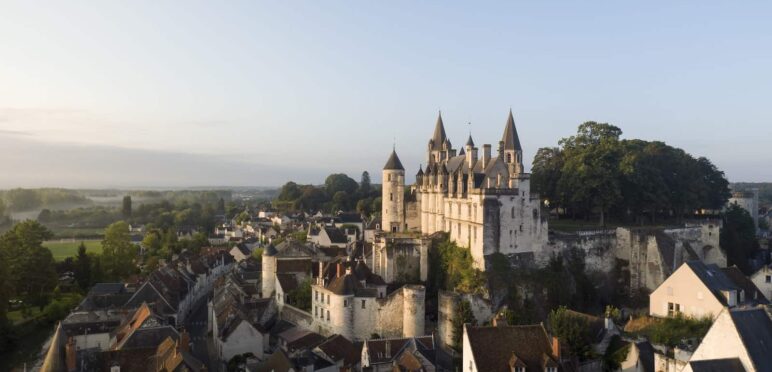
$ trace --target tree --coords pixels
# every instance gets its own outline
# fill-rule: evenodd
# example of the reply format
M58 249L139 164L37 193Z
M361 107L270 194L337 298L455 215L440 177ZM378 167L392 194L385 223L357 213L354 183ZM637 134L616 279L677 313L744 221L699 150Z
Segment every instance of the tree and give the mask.
M462 346L463 326L465 324L477 325L469 302L465 300L461 300L455 310L452 321L453 331L453 345L456 350L460 350Z
M294 306L302 310L309 311L312 309L311 302L311 284L310 279L307 279L300 283L299 283L298 287L288 292L289 303Z
M10 279L13 294L22 298L26 304L34 304L42 308L47 302L51 292L57 286L57 276L55 268L55 262L49 249L43 247L42 243L53 236L51 232L37 221L27 220L15 225L0 238L0 251L4 252L3 256L7 259Z
M127 219L131 217L132 215L132 201L131 196L127 195L123 197L122 206L122 214L123 218Z
M361 176L361 178L359 186L359 192L360 198L366 198L370 195L371 189L371 181L369 173L366 171L364 171Z
M325 181L325 188L328 195L335 195L338 191L343 191L350 195L355 193L359 186L356 181L352 179L345 174L339 173L341 174L332 174L327 177Z
M161 250L162 246L162 241L160 236L161 232L157 229L152 229L147 232L142 240L141 245L150 255L156 255Z
M108 226L105 231L105 236L102 245L103 250L102 254L105 273L110 280L119 280L127 277L135 271L134 260L136 256L136 248L131 242L128 224L123 221L119 221Z
M367 216L371 215L371 209L373 200L369 198L365 199L362 199L358 200L356 207L356 211L362 215Z
M585 318L571 314L564 305L550 312L548 319L549 325L552 333L568 346L568 351L569 355L575 356L582 360L592 359L593 355L591 344L592 344L592 338L590 334L588 321Z
M37 219L39 222L43 223L50 222L52 213L51 210L47 209L42 209L39 213Z
M76 257L74 275L79 287L84 291L88 290L92 283L91 266L92 265L91 260L89 256L86 252L86 246L82 241L78 248L78 252Z
M756 233L754 221L747 211L735 204L731 204L726 210L723 215L723 226L720 232L720 246L725 252L727 256L727 264L730 266L735 265L747 275L752 275L751 266L749 260L755 256L759 249L759 243L756 237Z

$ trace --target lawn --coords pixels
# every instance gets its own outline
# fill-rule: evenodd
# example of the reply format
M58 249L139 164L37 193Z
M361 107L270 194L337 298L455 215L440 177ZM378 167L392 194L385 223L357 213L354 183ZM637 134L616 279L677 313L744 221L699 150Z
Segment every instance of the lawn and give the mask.
M73 257L77 255L77 251L81 241L77 240L63 240L61 241L46 241L43 245L51 250L53 256L56 261L61 261L69 257ZM84 240L83 242L86 246L87 253L101 254L102 251L101 240Z

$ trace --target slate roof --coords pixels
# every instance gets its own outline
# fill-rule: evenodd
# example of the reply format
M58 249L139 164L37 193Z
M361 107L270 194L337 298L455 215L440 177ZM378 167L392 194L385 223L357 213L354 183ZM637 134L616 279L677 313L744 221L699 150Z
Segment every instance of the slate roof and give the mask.
M769 301L753 282L735 266L731 266L733 267L721 268L724 273L733 283L744 291L745 297L745 302L752 302L758 304L769 304Z
M265 362L257 366L257 372L286 372L291 370L295 370L295 366L284 351L278 348Z
M104 295L124 293L125 291L125 287L123 283L97 283L89 290L88 295Z
M729 291L733 290L737 291L741 289L715 264L706 265L701 261L696 260L692 261L688 261L685 263L722 304L727 305L726 299L720 291Z
M504 150L514 150L523 151L520 143L513 116L512 112L510 109L502 140L504 143Z
M404 168L395 150L393 150L389 157L389 158L383 169L384 170L403 170L404 172Z
M527 371L543 371L545 361L544 355L553 360L552 343L546 331L542 325L524 325L526 326L465 327L474 359L479 371L510 371L509 362L513 354L527 366Z
M432 139L430 141L432 150L442 150L443 145L447 139L446 133L444 128L444 124L441 116L441 112L440 112L437 119Z
M647 341L640 342L636 342L635 345L637 347L639 354L638 358L644 372L655 372L654 363L654 349L651 344Z
M325 341L325 338L319 334L297 327L296 327L280 333L278 337L286 343L286 349L291 352L295 350L310 349L315 347Z
M471 134L470 134L466 143L465 146L469 146L474 147L475 145L473 140Z
M363 289L361 282L359 282L355 276L351 274L347 274L339 276L333 279L329 285L327 285L326 289L338 295L352 295L356 294L357 290Z
M691 361L689 364L693 372L744 372L746 371L738 358L731 358L729 359L715 359L709 360Z
M359 362L361 351L351 341L340 335L333 335L325 340L325 341L316 347L336 363L343 360L343 366L350 366Z
M752 362L758 371L772 371L772 338L772 321L769 316L763 308L750 308L748 309L733 309L729 310L731 318Z
M324 230L331 242L337 244L344 244L349 242L345 234L340 229L328 227L325 227Z

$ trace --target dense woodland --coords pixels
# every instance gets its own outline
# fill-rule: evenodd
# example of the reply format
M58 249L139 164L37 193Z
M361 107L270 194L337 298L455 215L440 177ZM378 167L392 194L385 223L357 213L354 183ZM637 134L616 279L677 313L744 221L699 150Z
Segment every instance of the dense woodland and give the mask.
M561 139L558 147L539 149L533 161L532 178L532 188L549 201L550 208L557 208L569 217L589 219L597 217L601 225L605 225L607 215L619 221L656 224L660 219L680 219L694 215L696 211L704 210L713 211L721 209L730 196L729 183L722 172L709 159L702 157L696 158L682 150L658 141L647 141L636 139L620 139L622 132L621 128L605 123L587 122L580 125L576 135Z

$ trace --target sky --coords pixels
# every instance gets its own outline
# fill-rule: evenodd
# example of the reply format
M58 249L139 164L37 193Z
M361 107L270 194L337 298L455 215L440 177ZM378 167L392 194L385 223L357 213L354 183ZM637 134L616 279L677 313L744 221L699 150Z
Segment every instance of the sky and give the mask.
M170 1L32 2L0 1L0 187L95 187L274 186L285 182L322 183L326 174L344 172L356 179L367 169L375 182L394 145L410 176L426 161L425 148L440 109L451 141L461 147L470 131L477 145L499 142L509 110L514 112L527 170L538 147L556 146L559 139L572 135L583 121L607 122L622 128L624 138L659 140L712 160L733 181L772 181L772 2L569 1L534 2L376 1L234 1L224 2Z

